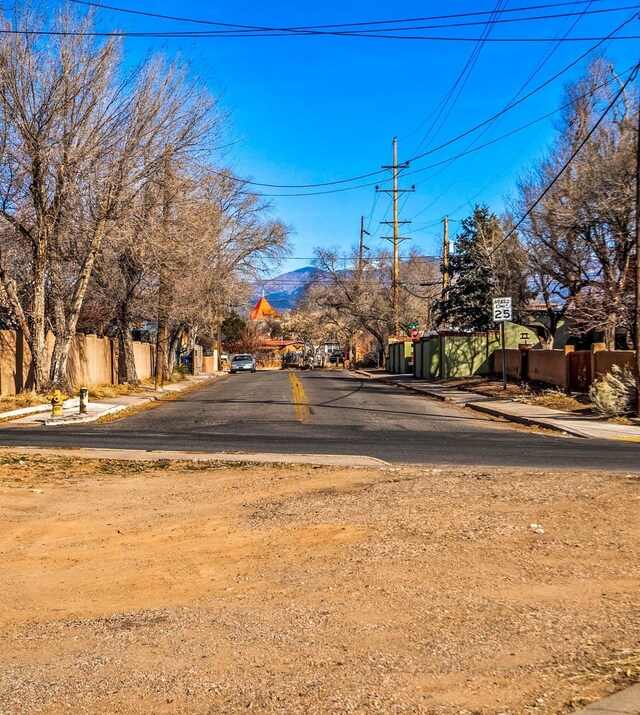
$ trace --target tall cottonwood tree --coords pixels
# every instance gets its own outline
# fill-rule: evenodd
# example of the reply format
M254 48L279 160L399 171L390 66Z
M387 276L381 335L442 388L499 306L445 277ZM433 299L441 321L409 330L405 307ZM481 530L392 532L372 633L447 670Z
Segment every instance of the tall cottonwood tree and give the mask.
M36 388L64 384L67 359L97 257L127 206L158 175L169 146L173 155L183 155L199 148L216 133L219 117L214 104L178 65L167 65L160 59L149 59L138 68L124 72L117 40L102 41L86 35L92 28L92 16L63 10L51 19L28 8L16 14L16 27L41 29L49 20L58 34L45 37L29 34L4 34L0 40L0 213L5 229L0 239L0 278L4 301L31 348ZM51 356L46 340L47 328L52 329L55 340Z
M521 227L531 257L532 277L550 312L571 317L580 333L595 330L602 333L609 348L615 347L617 330L621 330L631 343L634 309L635 209L635 159L638 107L637 92L624 90L605 116L604 114L622 86L612 66L605 59L598 59L590 65L584 75L566 86L557 139L544 159L519 185L519 210L531 203L534 196L539 196L581 143L581 150Z

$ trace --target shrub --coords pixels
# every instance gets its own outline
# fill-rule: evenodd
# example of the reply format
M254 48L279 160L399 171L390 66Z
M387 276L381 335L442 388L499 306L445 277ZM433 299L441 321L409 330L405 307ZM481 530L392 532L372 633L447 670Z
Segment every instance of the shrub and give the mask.
M622 416L634 413L636 400L636 382L634 373L626 367L622 369L614 364L611 370L593 383L589 390L589 396L597 411L604 416Z

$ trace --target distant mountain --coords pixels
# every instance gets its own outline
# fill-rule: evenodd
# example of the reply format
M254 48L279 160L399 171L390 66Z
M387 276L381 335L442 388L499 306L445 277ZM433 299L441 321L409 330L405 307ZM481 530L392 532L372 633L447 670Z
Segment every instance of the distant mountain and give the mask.
M303 294L305 287L309 281L321 275L322 271L312 266L306 266L299 269L282 274L275 277L255 284L252 298L254 302L258 300L264 292L265 297L275 310L291 310Z

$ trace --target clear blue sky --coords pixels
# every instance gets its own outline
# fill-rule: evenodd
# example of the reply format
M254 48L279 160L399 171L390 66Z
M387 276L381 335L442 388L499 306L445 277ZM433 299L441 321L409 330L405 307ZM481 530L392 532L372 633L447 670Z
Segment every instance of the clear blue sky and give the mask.
M414 155L429 126L428 117L450 90L475 47L474 43L315 36L262 38L126 39L125 50L133 61L153 48L186 56L214 93L224 93L223 105L232 112L236 142L225 161L239 174L264 183L297 184L325 182L375 171L391 161L391 138L398 136L400 162ZM519 173L532 163L553 137L553 118L455 162L400 179L404 187L416 183L416 192L401 199L402 218L414 220L404 231L424 254L439 254L442 216L462 219L476 202L484 202L499 212ZM106 4L139 10L232 23L284 27L368 21L493 10L498 0L450 0L446 2L341 2L309 3L298 0L238 0L232 3L106 0ZM556 48L554 42L487 42L481 49L473 71L439 131L422 144L421 152L444 142L503 109L546 57L546 63L526 87L529 92L587 50L594 42L566 42ZM290 270L308 264L314 246L347 248L357 242L361 213L374 236L367 243L374 248L388 230L378 226L391 206L389 197L366 188L317 196L273 198L275 213L295 230L294 257L283 267ZM591 37L606 35L634 12L628 9L597 15L506 23L493 27L490 37ZM493 124L477 142L482 144L557 108L565 81L578 76L584 62ZM200 26L101 10L98 14L103 28L159 31L208 29ZM621 72L638 60L638 41L607 42L605 50ZM410 171L453 156L470 145L476 134L411 164ZM445 30L420 30L408 34L480 37L483 25ZM635 6L635 0L593 0L588 10ZM580 11L588 7L583 2L552 9L522 12L519 16ZM502 7L511 8L542 4L546 0L502 0ZM640 35L640 20L634 19L619 34ZM384 175L356 183L384 180ZM290 191L263 189L274 194Z

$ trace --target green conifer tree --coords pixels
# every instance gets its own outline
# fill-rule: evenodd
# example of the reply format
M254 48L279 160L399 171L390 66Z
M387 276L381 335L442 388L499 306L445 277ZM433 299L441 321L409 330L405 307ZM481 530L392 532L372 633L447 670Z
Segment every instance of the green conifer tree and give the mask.
M492 318L492 298L509 296L513 298L514 315L518 314L533 296L526 281L526 253L515 235L503 242L505 231L498 217L485 206L476 205L471 215L462 221L460 229L456 237L456 248L449 257L448 266L449 286L437 307L438 322L441 327L470 331L484 331L495 327Z

